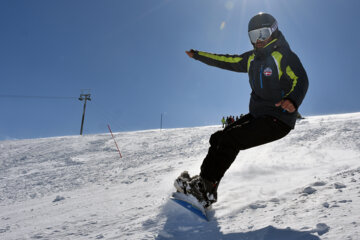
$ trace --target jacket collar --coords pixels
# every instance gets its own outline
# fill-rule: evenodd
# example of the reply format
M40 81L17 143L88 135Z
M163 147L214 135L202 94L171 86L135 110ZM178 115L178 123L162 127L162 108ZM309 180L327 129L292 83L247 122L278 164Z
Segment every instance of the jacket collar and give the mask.
M275 38L263 48L259 49L254 49L254 52L255 56L261 58L271 54L272 52L281 47L284 47L289 48L289 46L282 33L280 31L278 35L276 38Z

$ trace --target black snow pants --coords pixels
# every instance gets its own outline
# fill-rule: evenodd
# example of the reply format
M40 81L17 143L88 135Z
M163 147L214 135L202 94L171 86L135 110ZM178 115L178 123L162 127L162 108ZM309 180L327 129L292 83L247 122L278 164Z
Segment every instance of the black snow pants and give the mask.
M266 116L255 118L251 115L247 114L232 124L228 126L223 130L213 133L210 138L210 147L208 153L203 162L201 168L201 177L213 182L219 182L235 159L240 150L244 150L280 139L287 135L291 130L291 128L282 122L275 118L270 116Z

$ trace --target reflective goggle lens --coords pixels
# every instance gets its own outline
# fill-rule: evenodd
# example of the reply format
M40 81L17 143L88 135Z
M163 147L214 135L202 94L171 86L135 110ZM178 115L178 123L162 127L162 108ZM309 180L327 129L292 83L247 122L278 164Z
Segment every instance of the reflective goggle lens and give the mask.
M250 41L255 44L257 40L263 41L267 39L271 36L272 33L271 28L259 28L261 29L256 29L251 31L247 34L249 34Z

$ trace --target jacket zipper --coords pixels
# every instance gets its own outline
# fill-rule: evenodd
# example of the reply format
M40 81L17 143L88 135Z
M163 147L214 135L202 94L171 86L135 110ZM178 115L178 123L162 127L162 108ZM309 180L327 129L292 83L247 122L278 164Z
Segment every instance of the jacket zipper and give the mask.
M260 84L261 90L263 87L263 82L262 75L263 69L263 65L261 65L260 74Z
M255 69L253 69L252 72L252 78L251 76L252 82L252 88L255 89L255 72L256 74Z

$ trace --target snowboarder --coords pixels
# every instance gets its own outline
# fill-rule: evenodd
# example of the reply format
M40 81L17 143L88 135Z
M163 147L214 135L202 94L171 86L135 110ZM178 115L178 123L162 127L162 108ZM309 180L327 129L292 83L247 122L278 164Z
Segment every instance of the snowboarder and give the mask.
M210 138L210 147L201 167L200 175L192 177L185 171L176 179L174 185L179 192L196 197L201 204L206 208L217 201L217 189L222 178L235 159L240 150L247 149L274 141L284 137L294 128L299 108L306 94L308 87L308 77L297 55L293 53L283 35L278 28L278 23L274 17L266 13L259 13L250 20L248 26L248 34L254 49L239 55L214 54L195 50L185 51L189 57L209 65L237 72L248 72L249 82L252 90L250 99L249 112L234 123L215 133Z

